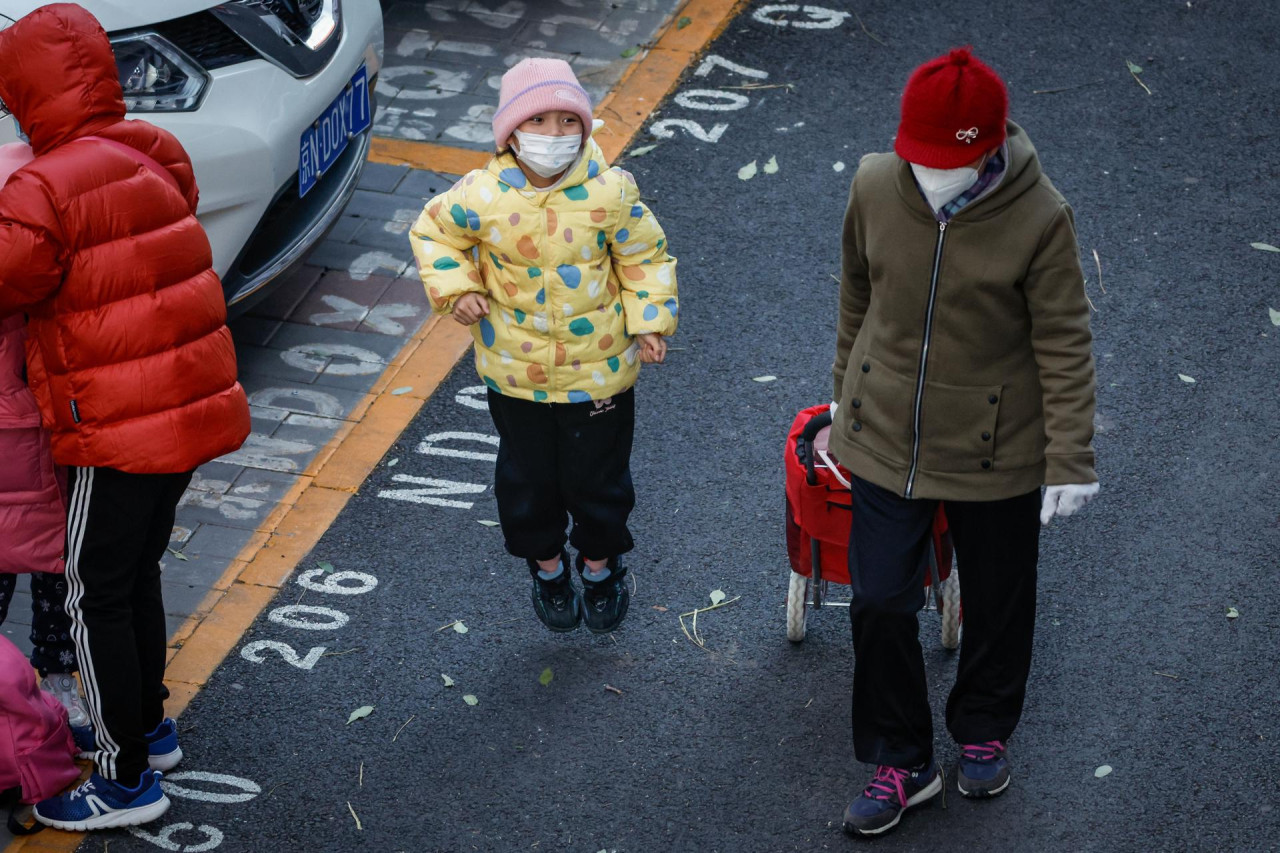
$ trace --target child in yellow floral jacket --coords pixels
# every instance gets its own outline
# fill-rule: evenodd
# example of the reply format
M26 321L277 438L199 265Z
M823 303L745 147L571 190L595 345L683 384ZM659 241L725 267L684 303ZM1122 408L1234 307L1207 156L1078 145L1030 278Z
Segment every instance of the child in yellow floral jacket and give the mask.
M485 169L472 171L445 193L429 201L411 231L412 245L432 307L473 328L477 371L488 388L489 409L500 437L494 485L507 551L526 560L533 578L532 600L539 619L553 631L571 631L582 621L594 633L609 633L621 623L630 601L619 556L634 547L626 521L635 501L629 465L634 423L634 386L641 362L661 363L677 323L676 259L668 254L663 230L643 203L631 174L608 166L592 135L591 102L567 63L552 59L525 59L505 73L493 125L498 152ZM571 581L566 540L575 548L584 591L579 595Z

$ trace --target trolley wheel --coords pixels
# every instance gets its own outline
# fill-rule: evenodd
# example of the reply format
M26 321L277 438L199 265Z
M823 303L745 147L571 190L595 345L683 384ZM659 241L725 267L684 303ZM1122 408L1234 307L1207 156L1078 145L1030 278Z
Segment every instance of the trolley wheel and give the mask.
M810 578L792 571L790 577L786 608L787 626L787 639L795 644L804 641L806 631L807 612L810 605L812 582Z
M941 642L944 649L953 650L959 647L962 627L961 592L959 574L954 568L948 578L942 582L940 611L941 621Z

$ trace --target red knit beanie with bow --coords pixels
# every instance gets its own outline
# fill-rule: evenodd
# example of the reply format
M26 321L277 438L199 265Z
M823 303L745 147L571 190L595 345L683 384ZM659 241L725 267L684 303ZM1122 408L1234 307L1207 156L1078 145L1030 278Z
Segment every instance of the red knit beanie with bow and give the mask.
M949 169L966 165L976 160L982 153L1002 144L1005 138L1008 109L1008 94L1004 83L993 70L973 55L969 46L953 50L918 67L909 78L901 101L901 118L894 146L896 153L907 161L930 168Z

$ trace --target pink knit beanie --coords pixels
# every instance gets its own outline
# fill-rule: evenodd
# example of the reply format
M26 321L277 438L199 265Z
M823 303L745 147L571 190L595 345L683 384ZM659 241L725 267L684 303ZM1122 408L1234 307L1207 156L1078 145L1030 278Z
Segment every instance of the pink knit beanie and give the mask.
M497 149L504 149L513 131L528 118L543 112L558 110L576 113L582 120L584 141L590 137L593 119L590 99L586 91L582 88L568 63L560 59L528 58L519 62L502 76L499 104L493 118L493 133Z

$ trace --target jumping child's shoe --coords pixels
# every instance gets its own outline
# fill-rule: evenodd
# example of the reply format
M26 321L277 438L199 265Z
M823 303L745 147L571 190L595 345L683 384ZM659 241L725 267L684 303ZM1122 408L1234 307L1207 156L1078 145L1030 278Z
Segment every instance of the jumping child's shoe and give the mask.
M160 818L168 809L171 803L159 785L162 774L149 770L143 773L138 785L130 789L95 772L87 780L72 791L42 801L35 805L33 812L39 822L58 829L73 831L84 831L144 824Z
M997 740L963 745L957 771L959 793L968 798L992 798L1006 790L1010 782L1010 772L1005 743Z
M606 568L597 574L586 566L584 557L580 553L575 564L583 582L582 609L583 622L592 633L605 634L616 630L622 622L629 608L630 591L625 582L626 569L622 567L617 557L609 558Z
M559 574L549 580L542 577L537 563L532 560L527 560L533 579L531 595L536 615L547 628L554 632L568 632L574 630L581 620L579 595L572 585L568 554L562 551Z
M912 770L879 765L874 777L860 796L849 805L844 814L843 829L848 834L862 836L875 836L887 832L899 823L902 813L908 808L921 804L942 791L942 778L935 760L931 760L928 764Z

